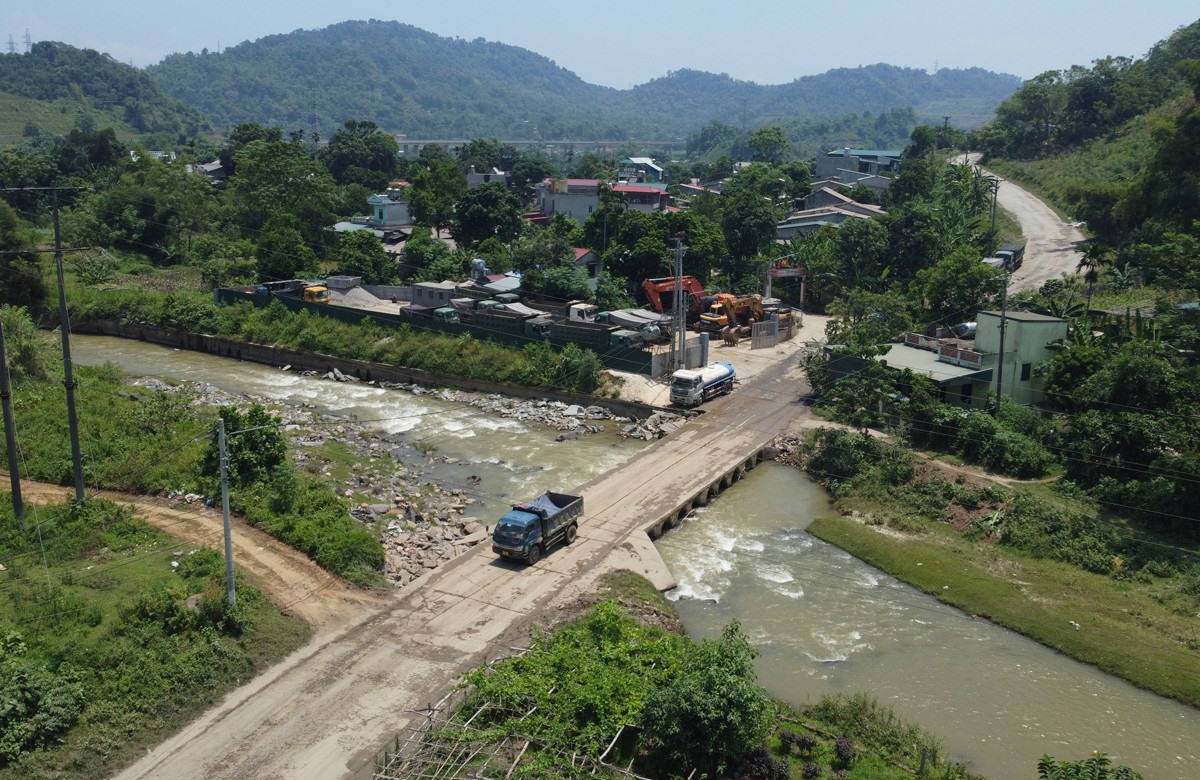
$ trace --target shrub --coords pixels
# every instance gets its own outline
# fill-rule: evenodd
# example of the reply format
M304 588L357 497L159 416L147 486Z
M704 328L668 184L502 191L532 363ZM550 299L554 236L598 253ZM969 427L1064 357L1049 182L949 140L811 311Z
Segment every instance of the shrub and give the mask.
M27 751L50 747L57 743L75 723L84 708L84 690L77 675L69 670L51 671L46 665L26 659L26 646L21 636L13 631L0 637L0 705L0 766L16 762Z
M248 521L308 555L321 566L361 585L375 584L385 561L381 543L369 530L350 516L342 502L328 485L307 474L296 475L291 469L276 469L269 481L255 483L247 488L231 492L231 507L245 516ZM280 493L287 495L287 501L281 500Z
M835 753L838 761L845 765L850 764L854 760L856 753L853 743L850 740L843 737L838 737L835 743Z
M685 657L675 679L651 692L642 711L641 728L651 753L650 762L665 772L678 772L681 767L694 768L701 774L719 775L733 765L767 734L774 713L772 702L756 683L753 662L756 653L735 621L727 626L720 639L695 646Z
M759 745L752 748L744 758L736 773L736 777L757 780L773 780L775 773L774 759L766 745Z

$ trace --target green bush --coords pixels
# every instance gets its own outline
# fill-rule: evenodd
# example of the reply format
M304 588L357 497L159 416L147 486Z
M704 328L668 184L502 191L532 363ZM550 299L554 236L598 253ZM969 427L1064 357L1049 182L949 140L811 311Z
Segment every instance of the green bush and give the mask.
M694 768L700 776L719 776L735 765L758 743L765 738L775 715L774 704L757 683L752 661L757 654L736 622L726 627L719 640L704 642L687 653L676 676L650 693L641 714L640 724L648 753L647 763L661 774L685 775Z
M289 469L277 469L269 480L257 482L243 489L231 491L231 507L245 516L248 521L308 555L322 567L362 585L377 584L384 564L384 555L381 543L371 531L349 515L347 508L328 485L306 474L297 475Z
M53 672L46 664L26 658L26 645L21 635L10 631L0 637L0 767L16 762L28 751L53 748L76 722L84 708L85 692L77 674L66 667Z
M1055 458L1043 445L1022 431L1040 431L1031 415L1010 406L1005 407L1007 411L998 419L981 410L967 410L944 404L937 404L927 421L914 421L911 440L939 451L957 454L967 462L981 466L996 473L1025 479L1045 476L1055 464Z
M1047 503L1025 492L1019 492L1006 512L1000 536L1001 542L1036 556L1066 562L1092 572L1107 575L1116 573L1121 567L1116 561L1123 556L1124 550L1121 537L1113 527L1078 512L1065 509Z

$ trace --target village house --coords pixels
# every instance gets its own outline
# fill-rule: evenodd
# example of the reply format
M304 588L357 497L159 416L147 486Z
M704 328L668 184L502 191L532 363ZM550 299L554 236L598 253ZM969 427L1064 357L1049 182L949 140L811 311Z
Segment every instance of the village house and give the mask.
M873 358L882 364L897 371L906 369L929 379L938 387L940 400L970 408L987 409L995 403L997 381L1002 385L1001 394L1021 404L1034 404L1043 400L1043 379L1034 375L1034 367L1055 355L1053 347L1067 338L1067 323L1064 319L1023 311L1008 312L980 311L973 329L965 328L958 332L943 331L935 335L909 332L901 343L891 344L887 352ZM832 359L830 367L835 376L846 376L862 368L866 359L850 356L839 356ZM1003 321L1003 352L1000 346Z

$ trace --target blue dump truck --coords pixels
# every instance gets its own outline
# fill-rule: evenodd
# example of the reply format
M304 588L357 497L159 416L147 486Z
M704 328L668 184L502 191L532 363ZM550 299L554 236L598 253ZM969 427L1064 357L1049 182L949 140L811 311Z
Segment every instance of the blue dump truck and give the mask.
M530 564L537 562L544 553L560 542L573 543L577 536L579 519L583 511L583 497L551 492L546 492L532 501L513 505L512 510L500 518L493 531L493 551L505 558L522 559Z

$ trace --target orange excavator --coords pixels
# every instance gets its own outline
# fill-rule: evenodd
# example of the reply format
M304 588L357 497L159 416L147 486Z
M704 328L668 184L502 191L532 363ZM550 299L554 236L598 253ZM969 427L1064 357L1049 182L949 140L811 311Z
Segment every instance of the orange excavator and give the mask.
M652 308L660 314L670 312L673 307L676 279L672 277L645 279L642 284L643 289ZM681 276L680 284L689 321L694 321L707 307L705 300L707 296L702 284L692 276Z

